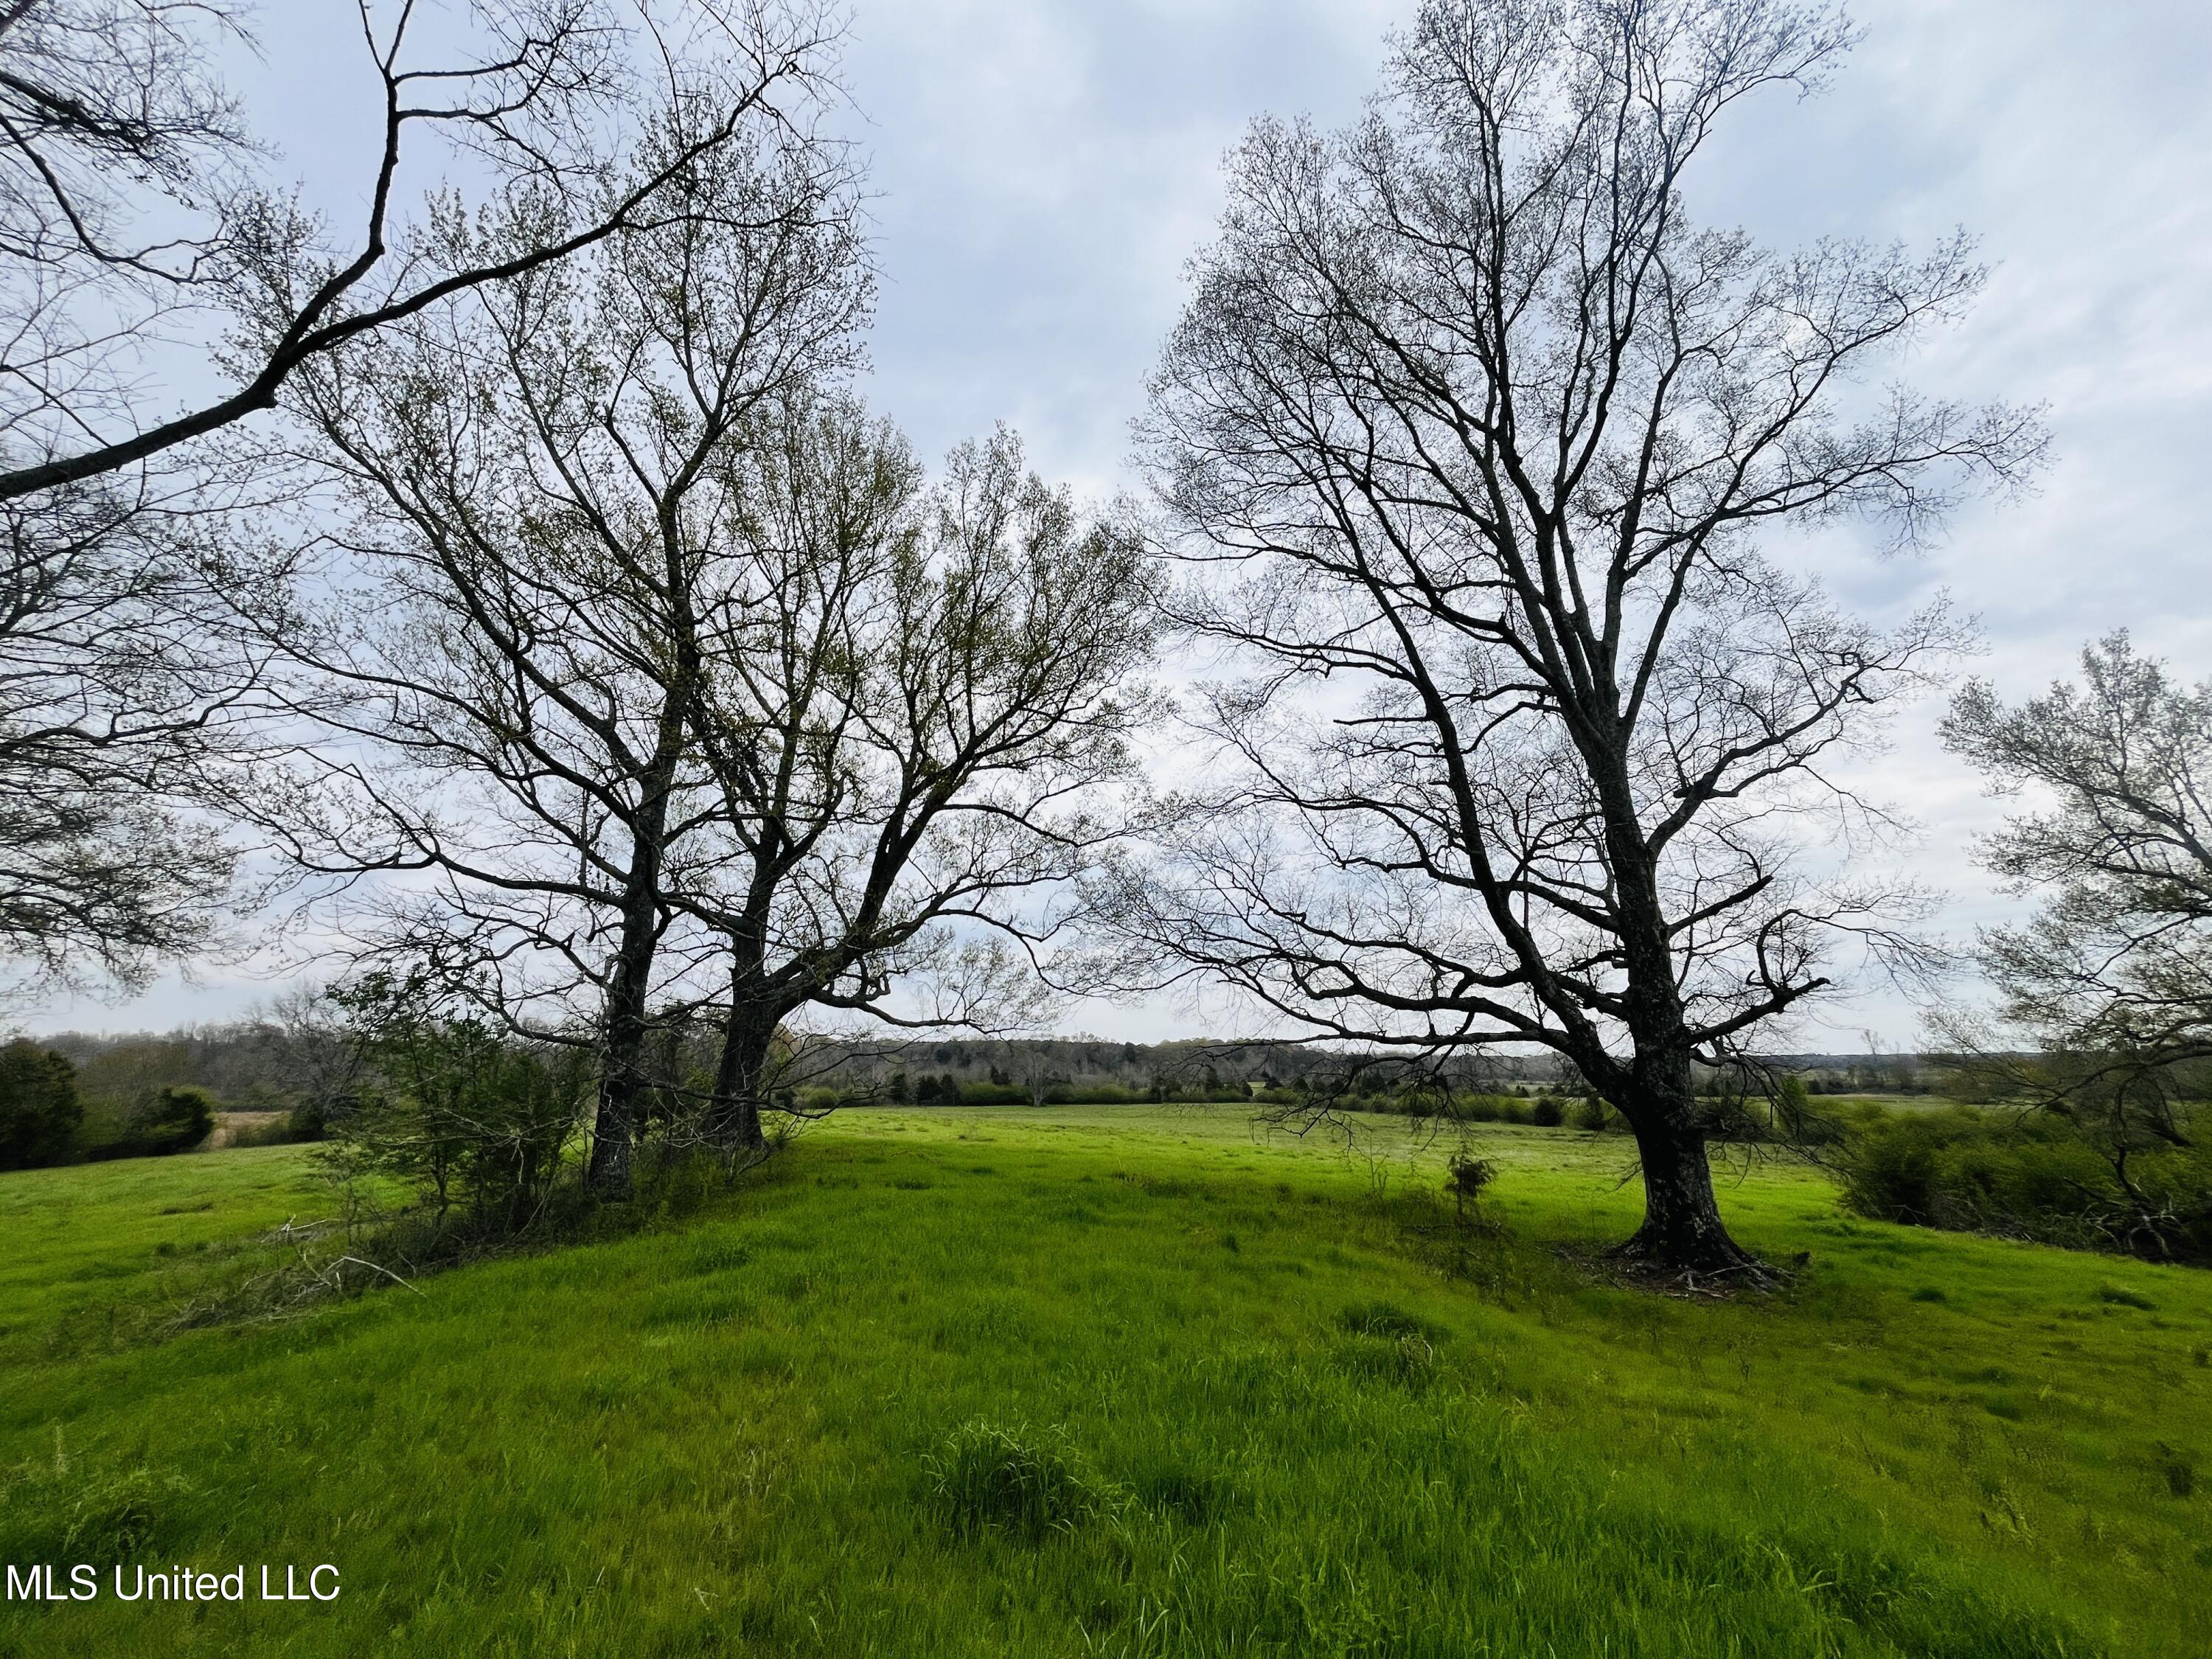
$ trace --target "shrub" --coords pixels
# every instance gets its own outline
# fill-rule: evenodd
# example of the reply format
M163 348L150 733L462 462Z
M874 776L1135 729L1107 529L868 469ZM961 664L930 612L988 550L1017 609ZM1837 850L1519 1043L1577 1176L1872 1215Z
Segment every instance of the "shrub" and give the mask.
M343 1177L370 1173L398 1178L413 1187L441 1223L457 1207L480 1228L499 1232L519 1231L534 1221L548 1205L589 1089L589 1065L580 1051L518 1043L463 1007L452 1006L418 979L375 975L337 995L367 1066L367 1080L331 1124L330 1163Z
M1573 1127L1589 1133L1601 1133L1616 1126L1616 1115L1607 1103L1595 1094L1584 1094L1575 1107L1571 1117Z
M205 1141L215 1126L215 1101L208 1091L192 1085L173 1085L158 1090L141 1103L131 1119L131 1138L142 1155L161 1156L190 1150Z
M0 1046L0 1170L40 1167L67 1161L75 1155L83 1113L70 1060L25 1038Z
M1565 1120L1565 1108L1563 1102L1552 1095L1544 1095L1536 1100L1530 1112L1530 1121L1538 1127L1561 1127Z
M1454 1197L1456 1218L1464 1224L1469 1206L1479 1205L1480 1198L1495 1181L1498 1170L1492 1161L1455 1152L1447 1164L1445 1190Z
M96 1161L176 1154L199 1146L214 1129L215 1100L206 1090L192 1085L172 1085L147 1091L125 1109L118 1109L111 1105L87 1127L84 1135L86 1157Z
M2202 1146L2153 1148L2130 1155L2124 1187L2111 1163L2065 1119L2044 1112L2019 1117L1962 1106L1950 1110L1893 1114L1870 1110L1847 1127L1833 1157L1847 1208L1872 1218L1953 1230L1979 1231L2075 1247L2116 1249L2160 1259L2212 1261L2212 1163Z

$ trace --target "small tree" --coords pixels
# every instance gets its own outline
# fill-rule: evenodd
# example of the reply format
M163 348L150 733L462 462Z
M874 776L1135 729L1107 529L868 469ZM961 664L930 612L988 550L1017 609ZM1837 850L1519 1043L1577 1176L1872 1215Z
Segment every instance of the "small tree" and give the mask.
M1060 1073L1049 1048L1041 1042L1020 1052L1018 1059L1018 1073L1021 1088L1028 1103L1033 1108L1042 1108L1049 1103L1050 1091L1067 1080Z
M1454 1198L1455 1218L1463 1226L1468 1222L1470 1208L1480 1213L1480 1200L1494 1182L1498 1170L1493 1161L1462 1151L1454 1152L1447 1162L1445 1188Z

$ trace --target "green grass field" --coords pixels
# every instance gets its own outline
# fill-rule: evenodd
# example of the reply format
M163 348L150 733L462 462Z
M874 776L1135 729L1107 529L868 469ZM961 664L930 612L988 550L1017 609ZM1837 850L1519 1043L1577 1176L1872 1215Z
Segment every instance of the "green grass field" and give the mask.
M1739 1236L1771 1258L1813 1257L1790 1293L1735 1302L1670 1299L1605 1282L1573 1261L1633 1225L1617 1139L1493 1127L1497 1230L1464 1235L1437 1194L1441 1157L1393 1123L1367 1125L1361 1149L1257 1135L1234 1108L855 1111L810 1134L737 1194L641 1233L456 1271L276 1324L162 1332L169 1313L268 1257L267 1230L330 1210L302 1149L246 1150L0 1176L0 1560L100 1564L100 1601L0 1609L0 1655L1561 1655L2197 1656L2212 1648L2212 1275L1844 1219L1817 1175L1764 1169L1724 1194ZM343 1589L335 1603L117 1603L106 1578L113 1559L209 1571L334 1563Z

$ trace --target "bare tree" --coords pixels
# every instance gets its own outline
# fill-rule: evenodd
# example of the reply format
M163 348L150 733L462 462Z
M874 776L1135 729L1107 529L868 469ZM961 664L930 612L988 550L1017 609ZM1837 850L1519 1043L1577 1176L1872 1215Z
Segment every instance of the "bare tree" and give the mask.
M1127 739L1153 706L1133 677L1151 658L1155 582L1141 539L1126 526L1084 520L1068 497L1027 472L1011 434L956 450L942 483L927 489L902 440L848 401L801 400L729 452L730 495L745 505L700 613L704 685L696 732L718 797L714 811L727 855L692 864L678 901L715 934L727 959L729 1012L708 1131L720 1145L757 1149L777 1030L808 1009L858 1014L896 1024L986 1027L1024 1003L1029 965L993 943L1026 950L1048 928L1034 898L1079 873L1122 827L1103 793L1130 769Z
M433 959L453 988L477 988L517 1030L597 1045L602 1073L590 1178L603 1196L628 1192L674 848L711 806L694 750L701 604L739 504L718 457L757 405L851 366L872 284L855 220L855 179L844 149L764 121L747 143L701 150L689 124L720 118L715 105L678 100L647 135L637 172L652 178L689 156L657 222L607 239L592 255L465 290L378 339L321 356L295 376L292 404L316 440L301 459L336 479L344 511L322 580L334 594L313 628L282 617L264 629L294 665L295 706L324 733L282 781L239 800L306 871L336 877L378 875L376 946ZM541 222L566 211L557 197L530 197L494 219L444 219L438 265L470 270L501 262L495 247L566 238Z
M1947 743L2004 793L2033 792L2042 809L2017 817L1981 848L1984 862L2017 893L2043 896L2041 908L2023 926L1986 929L1980 937L1981 967L1999 998L1994 1032L1968 1014L1952 1014L1939 1028L2002 1096L2070 1117L2112 1165L2135 1230L2154 1242L2171 1219L2165 1200L2135 1179L2130 1163L2143 1151L2191 1146L2189 1101L2202 1097L2203 1062L2212 1061L2212 682L2185 687L2118 632L2083 650L2080 685L2055 683L2045 696L2007 707L1985 682L1971 684L1958 698L1943 731Z
M1757 1273L1717 1212L1692 1062L1724 1063L1835 982L1838 938L1893 947L1914 895L1896 884L1820 875L1805 843L1869 823L1828 769L1872 735L1881 706L1923 685L1960 631L1940 606L1885 633L1856 620L1759 551L1762 533L1863 514L1912 543L1971 485L2021 480L2041 444L2035 416L1856 388L1875 366L1969 302L1983 280L1963 237L1921 257L1843 240L1779 255L1687 217L1686 172L1730 106L1765 88L1814 88L1851 40L1829 9L1749 0L1430 0L1394 52L1388 99L1342 134L1262 120L1231 161L1229 205L1158 370L1145 440L1170 532L1200 570L1177 609L1184 623L1252 670L1201 705L1224 763L1183 806L1179 834L1096 896L1114 937L1230 986L1310 1036L1422 1055L1518 1044L1561 1054L1632 1125L1640 1153L1647 1216L1625 1252L1672 1271Z

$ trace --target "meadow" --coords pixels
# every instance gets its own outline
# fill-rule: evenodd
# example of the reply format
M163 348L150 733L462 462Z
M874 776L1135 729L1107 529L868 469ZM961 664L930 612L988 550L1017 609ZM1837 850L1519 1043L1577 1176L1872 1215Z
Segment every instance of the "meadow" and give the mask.
M190 1310L283 1253L270 1230L331 1212L306 1147L250 1148L0 1176L0 1560L244 1566L334 1564L343 1588L334 1602L0 1604L0 1655L1042 1655L2196 1656L2210 1646L2202 1592L2212 1577L2212 1275L1844 1217L1817 1171L1769 1164L1729 1182L1723 1203L1740 1237L1774 1261L1804 1258L1791 1290L1738 1299L1663 1296L1613 1281L1596 1257L1638 1212L1618 1138L1486 1124L1480 1142L1501 1170L1480 1224L1463 1226L1440 1190L1443 1149L1398 1120L1363 1121L1356 1144L1259 1132L1241 1108L855 1109L806 1134L738 1188L596 1241L459 1269L272 1323L191 1324Z

